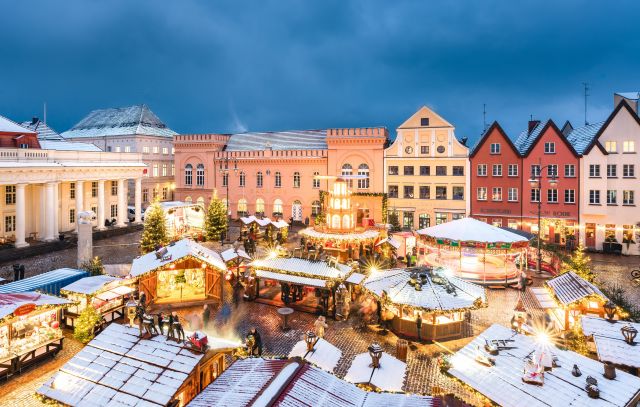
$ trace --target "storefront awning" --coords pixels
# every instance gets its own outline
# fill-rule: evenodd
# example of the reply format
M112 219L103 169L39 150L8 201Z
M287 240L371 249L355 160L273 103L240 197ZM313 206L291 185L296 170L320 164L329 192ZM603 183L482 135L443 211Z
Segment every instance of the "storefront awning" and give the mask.
M260 270L256 270L256 275L261 278L263 278L296 284L302 285L322 288L326 288L326 280L291 275L272 272L268 271Z
M96 295L96 299L97 298L104 301L108 301L112 299L122 296L112 291L106 291Z
M134 291L134 288L133 288L129 286L120 286L110 290L117 294L122 296L125 295L129 294Z

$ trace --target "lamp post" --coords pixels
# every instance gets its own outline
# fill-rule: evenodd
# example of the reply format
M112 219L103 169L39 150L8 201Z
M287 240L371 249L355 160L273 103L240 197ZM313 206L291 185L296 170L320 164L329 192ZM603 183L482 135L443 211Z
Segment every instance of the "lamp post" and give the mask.
M219 171L223 176L223 181L226 175L226 200L227 222L227 227L225 232L228 244L230 242L229 233L229 224L231 216L231 213L229 197L229 187L230 179L229 174L233 171L236 175L238 172L238 163L237 159L233 159L233 168L229 168L229 161L231 161L227 152L224 157L219 163ZM222 165L224 161L224 166Z
M536 273L541 275L541 215L542 193L542 181L543 177L542 174L543 170L552 167L549 165L542 166L538 163L537 171L533 173L531 178L529 181L532 188L538 189L537 212L537 223L538 227L537 234L537 258ZM557 173L547 175L550 187L554 187L558 185Z

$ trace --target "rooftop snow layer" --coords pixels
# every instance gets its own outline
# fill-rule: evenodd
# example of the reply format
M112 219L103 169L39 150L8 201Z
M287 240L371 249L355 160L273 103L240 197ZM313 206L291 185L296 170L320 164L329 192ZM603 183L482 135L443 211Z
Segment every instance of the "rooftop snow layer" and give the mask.
M259 132L254 132L240 133L231 135L227 143L226 151L230 151L265 150L269 149L276 150L324 150L328 149L326 140L327 130L293 130L291 131Z

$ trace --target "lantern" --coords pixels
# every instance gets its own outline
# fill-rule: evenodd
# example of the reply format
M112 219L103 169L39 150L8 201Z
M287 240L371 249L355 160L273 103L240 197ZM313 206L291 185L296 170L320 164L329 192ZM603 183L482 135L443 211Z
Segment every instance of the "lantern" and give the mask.
M608 320L613 321L616 311L616 306L613 302L609 300L604 304L603 308L605 312L606 316Z
M575 364L573 365L572 374L573 376L578 377L582 375L582 374L577 364Z
M307 351L309 352L313 351L313 347L316 341L316 336L314 332L312 331L306 331L304 339L307 346Z
M626 342L630 345L634 345L634 340L638 333L638 331L633 325L629 324L627 324L621 328L621 331L624 337L625 341Z
M138 304L137 303L133 298L130 298L125 305L127 316L130 322L130 326L133 327L134 325L134 321L136 314L136 308Z
M383 351L380 345L376 343L374 343L368 347L368 349L372 362L369 366L374 368L380 368L380 361L382 354Z

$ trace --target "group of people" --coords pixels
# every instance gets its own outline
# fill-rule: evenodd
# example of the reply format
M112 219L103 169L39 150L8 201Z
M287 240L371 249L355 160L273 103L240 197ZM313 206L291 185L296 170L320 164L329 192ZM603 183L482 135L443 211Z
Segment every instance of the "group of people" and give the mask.
M166 313L162 311L156 314L148 314L146 307L146 296L144 291L140 296L136 310L136 319L138 320L139 332L140 336L143 336L143 331L150 336L157 335L164 335L164 327L167 326L167 340L174 340L180 342L185 341L185 333L179 317L176 311Z

